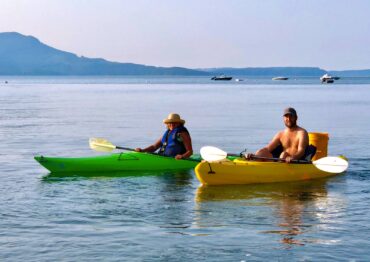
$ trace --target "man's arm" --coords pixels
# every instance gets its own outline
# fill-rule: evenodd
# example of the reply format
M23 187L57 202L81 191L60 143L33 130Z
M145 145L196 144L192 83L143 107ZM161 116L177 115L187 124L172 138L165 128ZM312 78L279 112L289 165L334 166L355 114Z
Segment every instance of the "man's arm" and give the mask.
M271 154L272 152L272 151L278 147L281 143L280 139L281 137L281 133L283 132L278 132L273 138L267 146L266 148Z
M257 150L255 154L250 154L252 153L245 154L245 158L248 160L254 159L253 158L254 156L261 157L266 157L270 158L273 157L272 153L274 149L278 147L281 143L281 138L282 132L278 132L273 138L268 145L261 149Z

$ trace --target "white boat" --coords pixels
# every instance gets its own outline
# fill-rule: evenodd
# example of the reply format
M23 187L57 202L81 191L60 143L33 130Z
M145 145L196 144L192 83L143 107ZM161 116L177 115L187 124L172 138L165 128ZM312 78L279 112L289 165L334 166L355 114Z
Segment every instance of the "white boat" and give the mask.
M286 77L284 77L278 76L280 77L275 77L271 79L273 80L287 80L290 78Z
M324 73L324 75L320 77L320 79L322 82L328 79L332 79L332 76L326 73L325 75Z
M326 73L327 74L325 74L321 77L320 78L321 82L324 83L333 83L335 79L336 80L339 80L340 78L341 77L332 76Z

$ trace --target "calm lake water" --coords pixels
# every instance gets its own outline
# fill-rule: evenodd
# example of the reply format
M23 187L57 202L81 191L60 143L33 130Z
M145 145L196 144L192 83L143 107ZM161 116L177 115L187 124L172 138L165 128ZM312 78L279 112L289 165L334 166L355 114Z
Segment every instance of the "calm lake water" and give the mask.
M370 261L370 255L370 120L370 79L342 79L331 85L321 85L317 79L309 78L275 82L268 79L246 79L242 82L215 83L206 78L78 78L0 77L0 193L0 261L268 261ZM88 137L104 137L116 144L127 147L142 147L153 143L164 131L163 119L171 112L180 113L192 135L195 152L205 145L213 145L231 153L237 153L245 149L252 152L266 144L278 130L284 128L281 115L286 106L295 106L299 115L298 123L309 131L330 132L329 155L343 154L349 158L350 166L346 174L327 179L309 182L235 186L201 187L192 170L185 172L146 173L139 176L121 174L65 177L53 177L33 160L33 155L62 156L92 156L102 154L89 150Z

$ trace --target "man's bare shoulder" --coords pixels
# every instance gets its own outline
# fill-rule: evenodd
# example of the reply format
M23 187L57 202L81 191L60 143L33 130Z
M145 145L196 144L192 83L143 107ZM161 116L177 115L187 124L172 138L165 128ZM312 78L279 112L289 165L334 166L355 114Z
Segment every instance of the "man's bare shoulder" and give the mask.
M308 134L307 130L303 128L298 126L297 129L297 131L301 133Z
M282 138L280 137L284 136L285 130L280 130L282 131L277 132L274 137L277 138Z

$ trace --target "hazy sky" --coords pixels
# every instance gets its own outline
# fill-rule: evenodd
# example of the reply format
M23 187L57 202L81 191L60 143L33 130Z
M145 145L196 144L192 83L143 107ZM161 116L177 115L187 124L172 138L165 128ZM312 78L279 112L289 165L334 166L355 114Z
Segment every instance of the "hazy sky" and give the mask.
M258 67L281 66L316 66L330 70L370 68L370 0L180 0L21 0L0 0L0 32L16 31L23 34L36 36L40 41L56 48L88 57L100 57L108 60L162 66L182 66L192 68L217 67Z

